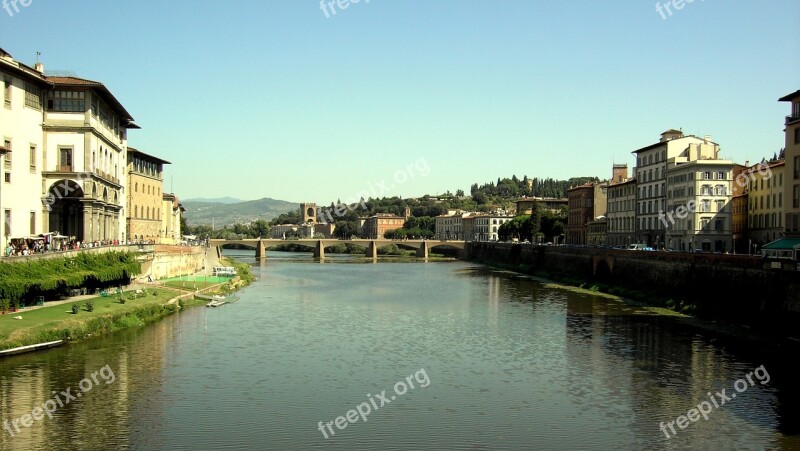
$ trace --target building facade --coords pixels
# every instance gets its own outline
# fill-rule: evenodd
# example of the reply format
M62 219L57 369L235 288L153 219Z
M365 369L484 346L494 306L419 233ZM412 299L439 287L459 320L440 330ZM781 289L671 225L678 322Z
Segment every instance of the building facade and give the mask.
M800 236L800 89L779 99L780 102L790 102L790 113L785 119L785 159L786 165L784 171L785 177L783 193L784 203L784 229L787 236L796 237Z
M627 248L634 241L636 234L636 179L632 178L621 182L611 182L608 187L607 210L607 215L608 220L607 229L607 244L611 246L624 246Z
M659 226L666 231L665 248L675 251L733 252L732 195L733 172L736 166L733 162L717 159L715 154L713 159L685 161L683 157L669 159L666 174L667 185L666 210L658 216Z
M587 244L594 246L607 246L607 234L608 218L604 216L600 216L587 223Z
M472 223L470 226L472 230L472 234L476 239L473 241L496 241L499 239L498 230L501 225L513 219L514 216L502 214L483 214L474 216L471 219Z
M170 193L166 193L162 196L161 219L162 217L161 235L158 243L173 245L182 243L181 216L185 210L175 195Z
M402 228L405 221L404 217L387 214L378 214L373 216L366 218L362 228L362 234L364 238L375 239L383 239L384 235L387 231Z
M172 215L172 210L168 213L162 210L163 204L163 166L169 162L130 147L127 150L127 164L126 168L128 192L127 203L127 236L134 241L150 241L158 243L163 233L162 226L162 213Z
M129 113L102 83L75 77L45 76L43 64L37 63L34 69L18 62L0 48L0 80L3 84L3 106L0 110L0 133L3 147L7 149L2 164L4 191L0 204L4 221L0 233L5 244L13 238L56 232L82 242L108 242L125 239L125 163L128 129L138 128Z
M566 231L566 243L574 245L584 245L588 244L588 223L592 221L599 216L605 216L607 208L607 194L608 182L600 183L589 183L568 189L568 194L569 207Z
M516 215L527 215L532 214L534 206L537 205L543 210L548 210L554 213L561 211L564 208L568 207L569 201L567 198L553 198L532 197L528 198L524 198L516 200Z
M44 223L48 205L42 203L42 170L44 143L42 124L44 116L44 97L50 87L41 72L17 62L7 53L0 48L0 82L3 88L2 96L3 104L0 108L0 169L2 176L0 183L0 213L2 217L0 224L0 243L5 247L12 238L22 238L46 232L47 228Z
M435 238L441 240L464 240L465 238L463 223L463 218L469 214L459 211L446 214L435 217Z
M666 229L658 217L666 208L666 198L667 190L666 181L667 161L674 158L682 158L686 161L692 161L702 158L714 158L720 147L708 137L684 136L682 131L671 129L662 133L659 142L633 151L637 162L635 173L637 184L636 242L646 244L654 248L663 248L666 242Z
M746 173L749 181L748 194L747 222L750 245L756 245L756 250L767 244L782 237L784 233L784 226L783 221L785 160L779 160L770 162L765 161L748 169Z

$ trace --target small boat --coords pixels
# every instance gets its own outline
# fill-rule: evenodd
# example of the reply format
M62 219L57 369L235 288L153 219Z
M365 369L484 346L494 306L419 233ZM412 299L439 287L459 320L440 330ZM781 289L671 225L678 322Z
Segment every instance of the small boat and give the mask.
M219 307L227 303L225 300L218 300L216 299L211 301L206 304L207 307Z
M0 351L0 357L3 357L31 352L55 347L60 346L67 342L64 340L58 340L56 341L42 343L26 346Z

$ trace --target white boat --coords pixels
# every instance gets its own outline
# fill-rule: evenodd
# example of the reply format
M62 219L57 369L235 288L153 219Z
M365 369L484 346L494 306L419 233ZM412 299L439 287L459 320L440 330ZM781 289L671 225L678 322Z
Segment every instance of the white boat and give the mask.
M218 307L223 305L227 303L225 300L213 300L209 302L208 302L206 306L209 307Z

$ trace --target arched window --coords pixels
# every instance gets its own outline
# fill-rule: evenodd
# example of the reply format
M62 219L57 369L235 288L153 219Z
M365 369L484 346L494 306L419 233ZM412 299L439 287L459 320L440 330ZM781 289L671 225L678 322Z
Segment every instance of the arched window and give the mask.
M137 218L138 216L138 206L135 206L134 214L134 218Z

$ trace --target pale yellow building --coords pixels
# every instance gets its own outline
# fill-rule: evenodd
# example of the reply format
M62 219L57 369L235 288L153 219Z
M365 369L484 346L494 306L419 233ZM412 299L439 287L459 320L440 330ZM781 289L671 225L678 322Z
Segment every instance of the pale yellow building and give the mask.
M127 235L131 241L160 242L162 234L163 191L163 165L171 163L128 146L127 159L127 224L128 228Z
M744 174L750 182L748 192L748 218L749 238L752 243L760 247L783 236L783 200L785 159L771 162L763 162L749 168Z
M161 231L160 244L178 244L182 241L181 220L181 216L185 210L175 195L170 193L165 193L162 198L161 219L162 220Z
M784 204L784 226L786 234L795 237L800 236L800 89L779 99L783 102L790 102L791 106L790 113L785 119L785 158L786 164L785 175L786 179L783 190Z

